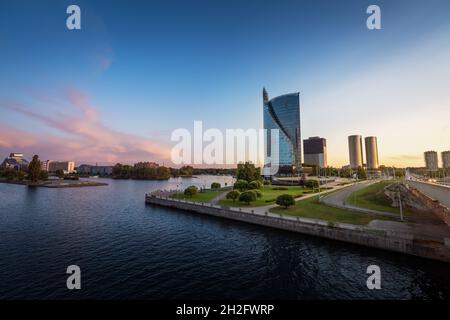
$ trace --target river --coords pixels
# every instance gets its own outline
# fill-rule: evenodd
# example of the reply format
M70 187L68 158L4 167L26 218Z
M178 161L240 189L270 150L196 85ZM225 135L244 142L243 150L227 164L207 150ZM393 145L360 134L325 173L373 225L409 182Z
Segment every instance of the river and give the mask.
M243 299L450 299L450 266L443 263L282 231L180 211L145 205L144 194L153 190L185 187L191 184L208 187L211 182L231 183L231 177L201 176L197 178L180 178L167 181L146 181L98 179L109 186L58 189L36 188L0 183L0 299L212 299L216 298ZM67 290L66 285L68 265L77 265L81 268L82 290ZM366 268L374 264L381 268L381 290L368 290Z

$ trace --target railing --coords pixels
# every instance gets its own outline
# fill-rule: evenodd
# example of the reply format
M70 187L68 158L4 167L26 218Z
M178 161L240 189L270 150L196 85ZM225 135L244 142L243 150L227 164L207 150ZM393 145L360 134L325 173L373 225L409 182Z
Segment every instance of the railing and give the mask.
M326 221L318 219L306 218L295 216L285 215L277 213L273 213L268 211L261 212L255 211L255 209L246 210L240 207L231 207L223 206L205 202L198 202L155 195L156 194L150 193L152 194L146 194L146 197L156 198L162 200L175 202L188 204L196 206L205 206L213 208L235 212L240 212L255 216L266 217L288 221L313 225L323 226L330 227L335 227L343 229L357 231L362 231L373 230L375 229L370 229L363 226L358 226L350 224L342 223L330 223Z

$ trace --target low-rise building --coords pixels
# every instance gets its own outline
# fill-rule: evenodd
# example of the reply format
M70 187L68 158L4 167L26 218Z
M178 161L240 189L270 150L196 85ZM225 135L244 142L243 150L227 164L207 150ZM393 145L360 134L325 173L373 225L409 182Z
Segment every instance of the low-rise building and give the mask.
M49 170L49 166L52 161L53 160L41 160L41 170L46 171L48 172Z
M12 153L7 157L5 158L1 165L2 168L18 170L26 171L28 168L29 162L25 159L23 158L23 154L21 153Z
M48 171L51 172L55 172L59 170L62 170L65 174L69 174L75 172L75 162L71 161L51 161L48 165Z
M111 175L113 170L113 166L103 166L93 165L83 164L79 166L78 166L76 170L78 174L93 175L98 175L102 176L107 175Z

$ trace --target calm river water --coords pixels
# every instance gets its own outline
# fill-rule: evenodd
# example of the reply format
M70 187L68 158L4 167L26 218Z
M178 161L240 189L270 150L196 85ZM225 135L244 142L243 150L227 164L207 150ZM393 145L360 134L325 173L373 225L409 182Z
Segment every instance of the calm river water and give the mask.
M155 189L174 188L193 184L209 186L212 181L231 182L231 178L206 176L192 179L172 179L168 181L145 181L98 179L107 182L109 186L62 189L30 188L18 185L0 184L0 299L153 299L170 298L211 299L215 298L292 299L450 299L450 265L342 243L179 211L145 205L144 194ZM382 274L382 290L368 290L366 286L366 267L372 264L380 266ZM66 267L73 264L80 266L82 277L82 290L71 290L66 289Z

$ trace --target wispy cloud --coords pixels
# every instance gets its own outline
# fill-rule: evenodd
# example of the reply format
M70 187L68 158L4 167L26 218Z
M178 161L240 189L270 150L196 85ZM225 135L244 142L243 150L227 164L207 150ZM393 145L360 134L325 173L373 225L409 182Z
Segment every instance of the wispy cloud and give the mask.
M113 59L109 57L105 56L102 56L98 58L98 63L100 71L102 71L103 72L108 70L112 64L113 63Z
M169 155L169 149L155 141L144 137L118 131L103 124L100 119L97 108L91 104L87 95L75 88L68 88L62 91L65 103L69 106L62 112L53 112L47 111L55 106L50 105L45 108L36 108L17 101L7 100L0 101L0 108L15 112L35 120L42 126L53 129L63 134L51 134L41 131L37 133L13 127L2 123L0 130L0 150L5 153L19 151L28 154L38 153L42 158L61 159L108 163L112 163L120 161L129 163L141 160L167 160ZM49 99L44 99L41 103L48 103Z

